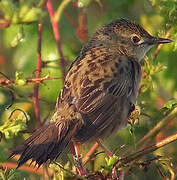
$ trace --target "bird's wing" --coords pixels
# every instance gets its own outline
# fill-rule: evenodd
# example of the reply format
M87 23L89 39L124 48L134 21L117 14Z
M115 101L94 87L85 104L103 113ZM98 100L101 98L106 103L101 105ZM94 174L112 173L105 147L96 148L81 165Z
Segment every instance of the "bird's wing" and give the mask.
M101 130L105 128L110 124L112 120L116 118L115 115L119 115L119 111L123 111L123 104L122 100L128 101L127 100L134 92L136 88L134 87L139 86L139 83L141 75L141 71L139 63L133 60L128 59L123 61L116 65L116 70L113 74L111 79L106 79L102 78L99 82L99 78L96 83L88 84L88 82L86 87L81 86L82 88L80 91L80 96L77 102L76 106L79 112L81 113L86 124L86 128L82 132L86 134L86 130L89 126L93 131L97 131ZM136 92L139 89L137 88Z
M122 62L118 64L120 65L117 65L117 69L116 71L112 73L112 77L110 78L99 78L95 81L88 80L88 77L85 77L85 80L91 82L89 83L85 83L83 79L82 83L87 85L82 85L80 86L81 88L79 97L77 103L77 109L81 112L86 113L90 113L101 106L103 106L103 102L105 102L105 99L112 97L113 99L109 99L109 100L108 104L112 103L113 100L114 99L125 96L128 98L132 93L132 90L133 92L135 86L139 84L139 83L135 82L138 81L136 77L140 79L141 73L140 67L139 63L134 60L125 60Z

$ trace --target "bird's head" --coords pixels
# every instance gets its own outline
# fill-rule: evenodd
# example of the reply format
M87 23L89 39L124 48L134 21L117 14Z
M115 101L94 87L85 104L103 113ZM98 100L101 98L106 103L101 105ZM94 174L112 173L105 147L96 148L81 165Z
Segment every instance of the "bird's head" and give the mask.
M164 38L156 37L152 36L145 30L139 25L134 22L124 19L117 19L106 25L105 25L98 30L93 38L93 40L101 41L102 42L106 44L106 46L110 48L117 49L120 53L125 54L131 56L135 56L138 61L139 61L144 58L144 57L149 50L150 50L153 45L160 44L168 43L172 42L172 40Z

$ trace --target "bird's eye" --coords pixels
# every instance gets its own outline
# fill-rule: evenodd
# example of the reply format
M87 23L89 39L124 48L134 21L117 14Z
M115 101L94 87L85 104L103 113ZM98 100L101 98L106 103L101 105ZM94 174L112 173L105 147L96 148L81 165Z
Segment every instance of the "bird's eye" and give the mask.
M131 39L131 41L135 44L137 44L140 40L141 39L137 36L133 36Z

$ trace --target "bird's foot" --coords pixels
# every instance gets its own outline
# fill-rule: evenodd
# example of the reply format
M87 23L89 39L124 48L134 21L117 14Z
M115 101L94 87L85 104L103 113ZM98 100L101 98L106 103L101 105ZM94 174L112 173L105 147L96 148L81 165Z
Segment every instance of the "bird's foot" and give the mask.
M83 166L82 160L79 150L79 144L75 141L73 141L74 153L74 155L75 165L80 176L87 176L88 174L84 167Z
M80 155L79 157L75 155L74 157L75 165L79 174L79 175L83 176L87 176L88 174L84 167L83 168L82 159Z

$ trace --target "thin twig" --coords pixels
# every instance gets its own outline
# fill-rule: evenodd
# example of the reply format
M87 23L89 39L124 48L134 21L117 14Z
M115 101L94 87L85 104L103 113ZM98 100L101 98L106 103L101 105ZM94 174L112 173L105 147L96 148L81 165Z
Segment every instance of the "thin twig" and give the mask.
M47 0L47 3L46 4L50 18L51 23L52 27L55 40L56 40L58 52L60 56L60 60L59 63L61 67L62 75L62 79L64 83L65 76L65 72L66 62L63 54L62 47L62 43L60 38L59 29L57 21L55 21L54 17L55 15L52 4L51 0Z
M58 77L53 77L53 78L49 76L44 76L46 77L34 78L30 78L24 79L24 80L26 84L31 83L42 83L43 81L50 80L57 80L62 78ZM0 85L10 85L15 84L15 80L10 80L10 81L7 79L3 79L1 80L0 81Z
M62 12L63 12L66 7L72 0L63 0L59 6L55 14L54 19L55 22L59 22L61 17Z
M28 82L31 83L29 82L42 83L43 81L50 80L57 80L62 78L58 77L52 77L54 78L47 76L46 77L36 78L32 78L26 79L27 84Z
M166 178L161 169L157 166L156 167L157 169L159 174L161 175L162 179L165 179Z
M15 111L19 111L23 113L26 119L26 123L28 120L28 118L26 113L24 113L26 112L19 108L16 109L14 109L11 113L8 119L12 119L11 118Z
M165 117L152 129L141 139L138 141L137 145L141 145L140 144L145 142L145 141L151 137L155 136L163 127L167 125L167 123L177 117L177 108L175 108L172 112Z
M96 142L90 149L83 159L82 160L83 164L85 165L90 159L93 154L99 146L100 145Z
M15 97L12 90L8 90L9 93L11 98L10 103L5 109L6 110L7 110L11 107L12 107L13 104L15 100Z
M0 74L6 78L7 80L11 81L9 77L3 73L1 71Z
M136 146L139 146L144 147L150 142L151 138L157 135L160 131L162 129L169 123L177 117L177 108L176 108L173 110L166 116L155 125L155 127L154 127L149 131L148 132L148 133L143 136L145 137L143 137L137 142ZM126 154L130 153L131 151L130 147L125 153Z
M35 76L36 78L40 78L41 69L42 67L41 53L41 49L42 33L42 25L41 21L38 25L38 41L37 56L37 63L36 67L37 65ZM39 99L39 83L36 83L34 86L34 90L33 99L34 107L36 119L36 129L40 127L41 126L40 115Z
M164 146L177 140L177 131L176 133L158 142L151 146L149 146L141 150L126 157L120 159L114 164L114 168L115 166L118 167L119 167L126 164L131 162L135 160L137 160L141 157L154 151Z
M98 144L105 152L109 157L112 157L114 154L102 143L102 139L98 138L96 141Z

